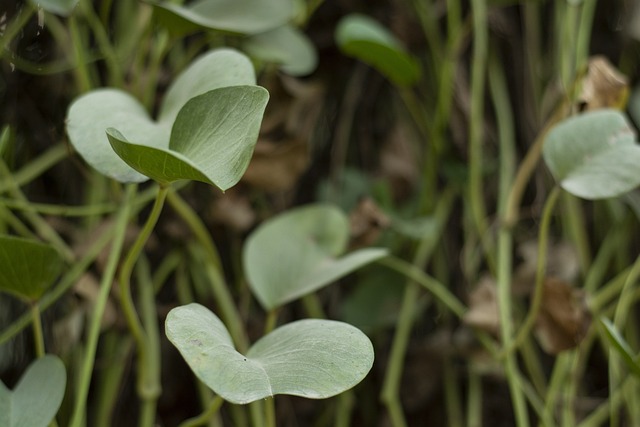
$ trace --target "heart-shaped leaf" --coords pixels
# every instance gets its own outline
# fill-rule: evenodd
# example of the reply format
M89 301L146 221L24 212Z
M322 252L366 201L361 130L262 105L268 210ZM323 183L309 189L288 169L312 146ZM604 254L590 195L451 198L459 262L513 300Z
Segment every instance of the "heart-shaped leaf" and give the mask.
M0 235L0 291L5 291L27 301L34 301L40 298L48 288L52 286L62 269L63 261L58 252L51 246L37 241L13 236Z
M562 188L575 195L587 199L598 199L614 197L626 193L640 184L640 147L635 141L635 136L624 115L615 110L604 109L582 114L564 121L552 129L547 136L543 149L545 162Z
M158 148L132 143L116 129L108 128L107 133L113 150L130 166L139 172L163 184L183 179L195 180L215 185L224 191L238 182L249 164L258 135L262 118L268 99L268 93L264 88L257 86L237 86L217 89L190 99L180 111L173 127L168 148Z
M337 208L331 205L317 204L292 210L265 222L250 235L244 247L243 258L244 270L251 289L264 308L269 310L310 293L326 285L367 264L388 255L386 249L374 248L360 249L341 258L335 258L345 250L349 235L348 218Z
M376 69L395 84L401 86L408 86L413 84L420 78L420 67L418 62L409 54L405 50L397 38L385 28L376 21L366 16L357 14L352 14L343 18L338 24L335 35L336 41L340 49L346 54L356 58Z
M55 356L47 355L38 359L31 364L12 392L0 380L0 427L46 427L53 419L59 408L63 398L66 385L66 370L61 360Z
M286 394L318 399L334 396L358 384L371 369L374 357L372 344L366 335L353 326L337 321L314 319L301 320L284 325L259 340L243 355L235 350L228 331L218 317L201 305L193 303L188 305L175 308L169 312L166 321L166 333L168 338L178 349L196 376L216 393L231 403L243 404L280 394Z
M316 68L317 62L317 54L315 48L306 35L296 28L289 25L285 25L270 31L247 38L243 44L244 51L253 57L269 63L279 64L281 70L288 74L295 76L301 76L309 74Z
M292 0L199 0L187 6L182 6L166 2L148 1L154 6L156 15L161 23L178 35L182 35L198 29L209 29L240 34L256 34L270 30L282 25L292 19L295 11Z
M62 16L69 16L77 4L78 4L79 0L31 0L34 6L41 8L48 12Z
M168 90L161 104L158 122L153 121L143 106L134 98L126 92L115 89L103 89L92 91L76 99L70 107L67 116L67 132L73 146L88 163L103 174L122 182L145 182L148 177L131 168L112 149L106 134L107 128L114 128L131 141L137 144L158 149L168 149L172 127L181 108L192 98L219 88L255 84L255 77L252 64L246 56L236 51L228 49L219 49L204 55L192 63L174 82Z

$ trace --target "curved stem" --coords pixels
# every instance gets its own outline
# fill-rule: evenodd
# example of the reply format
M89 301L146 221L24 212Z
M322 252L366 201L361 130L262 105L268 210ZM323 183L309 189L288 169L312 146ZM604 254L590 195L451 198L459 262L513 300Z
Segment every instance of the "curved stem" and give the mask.
M504 351L511 352L520 346L534 325L541 305L543 296L548 244L548 234L553 210L561 192L561 188L556 185L548 197L544 207L539 231L538 248L538 260L536 272L534 293L529 311L524 321L510 347Z
M183 421L178 427L195 427L199 426L204 425L217 413L224 401L220 396L215 396L212 400L208 408L201 414L196 417Z
M168 186L160 185L158 191L155 202L145 224L128 253L121 267L119 278L120 282L120 301L127 324L135 340L138 353L138 367L139 371L138 384L138 394L143 400L154 399L160 391L147 363L149 357L147 345L147 337L134 305L131 293L131 277L133 268L156 224L163 207L166 196L169 190Z

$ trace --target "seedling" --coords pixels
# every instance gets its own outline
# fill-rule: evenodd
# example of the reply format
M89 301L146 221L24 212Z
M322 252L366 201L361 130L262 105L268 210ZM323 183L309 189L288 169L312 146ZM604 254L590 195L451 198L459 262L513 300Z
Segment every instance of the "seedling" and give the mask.
M317 399L327 398L345 391L360 382L371 369L374 356L372 344L366 336L356 328L341 322L317 319L310 319L293 322L276 329L253 344L245 355L236 351L228 331L218 317L201 305L195 303L173 309L166 318L166 332L169 339L179 350L197 377L224 399L232 403L243 404L280 394L288 394Z

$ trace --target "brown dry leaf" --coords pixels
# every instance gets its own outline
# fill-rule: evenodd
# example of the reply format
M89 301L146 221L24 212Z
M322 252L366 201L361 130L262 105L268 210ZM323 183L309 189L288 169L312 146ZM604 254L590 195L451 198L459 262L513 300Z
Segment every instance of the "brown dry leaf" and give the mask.
M477 328L488 332L498 337L500 326L496 284L494 280L488 277L483 277L475 288L470 294L469 299L469 309L465 314L463 318L463 323L471 327Z
M262 139L257 144L250 164L242 179L246 183L255 187L271 192L288 190L294 186L300 176L308 167L309 161L308 144L300 140L288 139L278 143Z
M628 78L618 70L603 56L593 56L589 61L587 73L582 82L582 88L579 100L584 103L586 110L591 110L603 108L609 108L624 109L628 96L629 91L628 84Z
M247 231L256 221L256 215L247 198L230 191L223 196L216 199L213 203L211 210L211 219L215 222L226 225L239 232Z
M591 316L586 303L586 295L584 291L573 287L567 283L556 278L550 277L544 280L543 297L541 307L537 318L535 331L539 342L545 352L553 354L576 347L583 339L591 323Z
M318 118L323 107L324 87L317 83L303 81L287 76L277 75L262 83L270 90L271 98L264 117L261 129L261 135L256 146L251 162L242 180L245 183L269 192L286 191L293 187L302 173L306 170L310 162L309 146Z
M349 216L350 228L350 248L354 249L372 245L376 241L383 230L390 226L391 222L387 216L378 206L373 199L366 197L360 200L355 208L351 212Z

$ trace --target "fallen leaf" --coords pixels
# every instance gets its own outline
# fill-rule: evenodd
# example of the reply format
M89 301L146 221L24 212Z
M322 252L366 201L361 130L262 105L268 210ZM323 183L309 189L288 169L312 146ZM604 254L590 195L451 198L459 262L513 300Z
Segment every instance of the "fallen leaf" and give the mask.
M224 196L217 198L213 203L211 209L211 218L213 222L224 224L236 231L241 232L247 231L256 221L256 215L247 198L237 194L236 192L227 192Z
M597 55L593 57L589 60L587 73L582 82L582 86L581 95L578 101L583 102L586 110L592 110L604 108L614 108L620 110L624 109L629 95L628 78L613 66L606 57Z
M573 287L568 283L553 277L545 278L541 308L537 316L535 331L539 342L544 351L550 354L556 354L575 347L582 341L591 323L591 316L586 303L586 295L584 291Z
M577 278L580 270L580 265L577 252L575 248L572 244L565 242L559 242L554 244L550 244L545 252L547 255L547 261L546 275L554 277L563 281L571 283ZM529 295L534 287L536 271L538 262L538 244L536 240L529 240L519 245L517 251L523 262L515 269L512 288L515 295Z
M469 326L486 331L496 336L498 335L500 326L496 284L492 278L487 277L483 277L469 296L469 309L465 314L463 318L463 323Z
M309 163L308 144L302 141L294 139L289 139L279 142L260 140L256 146L252 160L242 180L252 186L270 192L289 190L295 185L299 177L307 168Z

